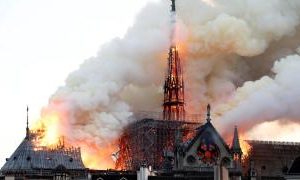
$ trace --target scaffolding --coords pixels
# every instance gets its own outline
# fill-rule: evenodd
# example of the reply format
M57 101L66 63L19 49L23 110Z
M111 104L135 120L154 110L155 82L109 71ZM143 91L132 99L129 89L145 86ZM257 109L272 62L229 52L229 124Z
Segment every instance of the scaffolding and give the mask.
M193 122L185 121L180 121L176 120L172 121L159 120L150 118L143 118L129 125L124 131L119 141L119 157L116 164L116 169L137 170L141 166L150 166L154 169L161 169L163 164L163 152L173 152L176 138L179 131L181 135L181 140L186 140L193 136L197 127L201 125L200 121L196 122L195 118ZM200 117L200 115L194 115L190 117Z
M137 112L133 112L131 117L129 117L131 122L138 120L145 119L153 119L160 120L164 119L164 114L161 112L143 111L139 111ZM185 113L184 119L183 117L178 119L180 121L194 122L197 123L202 121L204 117L203 114L189 114Z

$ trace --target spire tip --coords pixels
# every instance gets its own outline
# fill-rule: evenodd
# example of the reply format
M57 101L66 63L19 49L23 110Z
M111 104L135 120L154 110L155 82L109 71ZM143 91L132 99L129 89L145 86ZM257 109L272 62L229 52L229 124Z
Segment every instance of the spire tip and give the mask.
M29 116L28 118L29 114L28 116L29 112L29 108L27 104L26 112L27 111L26 125L26 139L30 138L29 137L29 132L30 134L29 130L30 132L29 127Z
M171 10L173 12L177 11L176 10L175 0L170 0L172 1Z
M207 122L210 122L211 121L211 117L209 116L211 116L210 111L211 111L211 107L209 103L207 106L207 120L206 118Z

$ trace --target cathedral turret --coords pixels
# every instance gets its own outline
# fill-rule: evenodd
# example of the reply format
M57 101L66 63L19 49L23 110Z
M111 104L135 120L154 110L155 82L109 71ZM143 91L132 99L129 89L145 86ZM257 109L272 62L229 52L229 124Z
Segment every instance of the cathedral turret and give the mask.
M231 150L233 154L233 157L235 161L239 161L239 162L241 161L242 151L239 140L238 131L237 126L235 126L234 132L234 136L233 138Z

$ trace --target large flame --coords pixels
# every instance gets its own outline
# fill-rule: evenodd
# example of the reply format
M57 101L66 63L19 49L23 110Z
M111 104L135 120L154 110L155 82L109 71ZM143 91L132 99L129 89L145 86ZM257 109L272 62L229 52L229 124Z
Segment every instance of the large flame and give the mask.
M67 135L65 131L62 127L62 123L64 122L65 118L64 113L54 111L50 110L52 111L47 111L42 114L42 116L31 128L37 137L33 141L36 147L35 149L37 150L46 148L51 149L59 147L67 147L71 146L76 147L80 147L81 151L82 159L84 164L87 168L96 169L109 169L114 168L114 164L111 157L112 152L114 152L115 148L115 143L111 143L111 146L107 148L100 148L101 146L96 144L88 139L82 140L73 140L69 141ZM66 134L66 138L62 137Z
M60 118L59 120L59 115L56 113L51 113L41 119L34 124L32 128L34 130L32 131L37 131L41 132L39 138L37 142L36 140L37 145L36 143L37 146L54 147L58 145L60 140L59 126Z
M115 147L112 142L112 144L111 147L104 148L98 147L100 146L91 142L83 141L79 141L81 142L77 142L76 144L81 147L82 151L81 152L83 162L85 166L91 169L110 169L114 168L114 163L111 157L112 152L115 150Z
M248 157L249 155L249 153L251 149L252 148L250 144L246 142L248 141L241 139L240 142L241 147L243 154L243 158L241 159L244 159Z

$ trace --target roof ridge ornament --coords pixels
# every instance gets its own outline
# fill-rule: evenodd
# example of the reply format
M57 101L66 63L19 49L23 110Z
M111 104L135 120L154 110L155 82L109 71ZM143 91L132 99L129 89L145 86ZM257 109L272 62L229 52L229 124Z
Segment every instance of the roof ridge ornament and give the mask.
M30 134L29 125L29 114L28 116L29 112L29 108L27 104L26 112L27 110L27 114L26 125L26 139L29 139L29 132Z
M210 110L211 112L211 107L209 103L207 106L207 117L206 118L207 122L210 122L211 120L211 115Z

